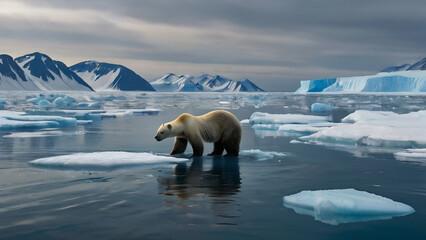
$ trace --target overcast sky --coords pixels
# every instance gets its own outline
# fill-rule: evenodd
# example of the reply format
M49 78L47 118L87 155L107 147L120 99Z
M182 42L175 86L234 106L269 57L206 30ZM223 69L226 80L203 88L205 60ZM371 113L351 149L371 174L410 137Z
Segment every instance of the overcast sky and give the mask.
M155 0L149 1L133 0L0 0L0 53L8 54L15 58L36 51L45 53L54 59L62 61L69 66L84 60L97 60L125 65L146 79L151 80L167 73L199 75L206 73L214 75L219 74L238 80L248 78L266 91L293 91L298 88L300 80L373 74L388 66L413 63L426 57L426 1L375 0L314 0Z

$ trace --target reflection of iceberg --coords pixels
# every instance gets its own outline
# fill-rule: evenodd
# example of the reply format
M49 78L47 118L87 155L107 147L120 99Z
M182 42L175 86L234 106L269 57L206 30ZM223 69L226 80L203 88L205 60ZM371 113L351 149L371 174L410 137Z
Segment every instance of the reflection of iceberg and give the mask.
M188 161L184 159L166 156L159 156L149 153L116 152L94 152L92 153L81 153L43 158L35 160L29 162L30 165L38 167L60 170L74 170L78 171L82 170L89 171L110 171L118 169L123 169L137 167L155 168L156 167L166 166L172 163L178 163Z
M303 191L293 195L283 197L284 206L293 209L296 213L313 216L317 220L327 224L336 225L341 223L358 222L385 219L390 219L396 216L404 216L414 212L413 208L405 204L394 201L390 199L366 192L352 189L340 189L336 190Z

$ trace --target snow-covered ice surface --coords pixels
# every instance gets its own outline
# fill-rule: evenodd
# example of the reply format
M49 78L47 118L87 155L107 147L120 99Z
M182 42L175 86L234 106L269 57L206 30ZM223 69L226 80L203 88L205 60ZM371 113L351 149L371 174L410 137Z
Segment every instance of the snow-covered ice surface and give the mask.
M328 128L323 129L312 135L301 137L302 140L310 142L316 142L340 144L360 145L389 148L399 148L426 147L426 121L421 120L426 118L426 111L421 111L404 114L398 114L391 112L359 110L342 119L342 124Z
M16 132L8 134L3 136L3 138L25 138L44 137L62 136L79 135L83 135L87 133L84 131L80 131L68 132L52 130L45 130L45 131L25 132Z
M249 156L254 157L257 161L261 161L268 160L275 158L280 158L288 156L288 154L280 152L268 151L264 151L257 149L253 149L249 150L244 150L240 151L240 154L243 156Z
M407 149L406 151L402 151L394 153L395 158L399 160L404 161L416 162L426 166L426 148L421 148L423 149Z
M327 224L336 225L343 223L359 222L375 220L388 219L398 216L404 216L412 213L416 210L407 205L387 198L363 191L359 191L354 189L338 189L336 190L303 191L293 195L283 197L283 202L285 207L292 208L296 213L313 216L317 220Z
M120 169L125 169L139 167L152 168L168 166L171 163L179 163L188 161L188 159L177 158L168 156L160 156L150 153L138 153L115 151L117 152L109 151L107 152L79 153L69 155L65 155L43 158L30 161L29 164L33 166L51 169L63 170L90 171L110 171Z
M388 118L400 118L409 125L417 124L409 121L412 113L426 110L426 97L420 94L345 94L340 95L324 94L260 93L213 93L103 92L0 92L0 98L6 101L5 110L20 116L74 118L77 125L66 127L45 127L38 129L19 129L0 130L0 239L119 239L125 237L139 239L169 239L171 233L183 239L204 239L209 236L224 239L279 239L285 237L291 239L426 239L426 231L423 225L426 218L425 191L426 167L420 160L398 160L396 152L410 153L420 147L396 148L356 144L327 143L312 144L299 138L341 125L370 124L386 120L387 112L394 112ZM415 208L415 213L382 221L356 222L331 226L283 207L283 197L309 189L342 189L353 188L389 198ZM142 162L151 157L168 157L174 145L173 138L158 142L154 138L158 125L172 120L184 112L199 116L216 109L224 109L233 113L242 123L242 138L239 157L206 156L213 150L213 143L204 143L204 157L190 158L193 149L189 145L184 154L175 157L188 161L176 163L158 160L158 165ZM142 161L138 166L108 154L85 161L105 160L118 165L110 168L98 162L93 163L97 170L76 166L77 158L73 159L72 167L63 166L64 160L55 166L36 167L27 163L33 160L104 152L153 153L147 158L129 155L129 161ZM254 112L266 113L262 117L293 116L291 121L266 119L267 123L258 122L260 129L253 129L248 120ZM326 104L334 109L330 116L315 116L310 107L315 103ZM365 110L363 115L354 114L349 122L340 121L357 110ZM39 108L41 99L53 104L50 108ZM398 124L389 122L389 128ZM378 117L379 111L383 119L379 121ZM292 144L298 141L304 144ZM88 108L91 103L95 108Z

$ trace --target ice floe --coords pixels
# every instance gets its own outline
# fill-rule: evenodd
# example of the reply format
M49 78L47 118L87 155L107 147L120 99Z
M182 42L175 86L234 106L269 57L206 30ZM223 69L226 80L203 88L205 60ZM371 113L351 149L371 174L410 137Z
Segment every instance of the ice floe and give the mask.
M311 135L299 138L304 141L313 142L318 142L336 144L343 144L393 148L402 148L425 147L426 145L426 120L426 111L421 111L404 114L397 114L392 112L374 111L359 110L342 119L342 123L332 127L323 129Z
M7 104L5 100L0 98L0 110L1 110L5 109L5 105Z
M293 195L283 197L283 205L288 208L292 208L296 213L313 216L317 220L327 224L336 225L343 223L358 222L375 220L390 219L397 216L404 216L412 213L416 210L407 205L387 198L363 191L359 191L354 189L337 189L333 190L303 191Z
M75 118L55 116L26 115L24 112L16 112L12 111L0 110L0 130L28 129L35 128L33 129L40 128L55 128L62 127L75 126L77 122Z
M264 151L257 149L253 149L249 150L244 150L240 151L240 155L243 156L251 156L255 158L256 158L257 161L262 161L272 159L275 157L283 157L288 156L286 153L270 151Z
M408 149L405 151L398 152L394 153L395 158L402 161L416 162L422 164L422 165L426 165L426 148L421 148L423 149Z
M255 131L255 134L260 137L272 136L276 137L283 136L300 136L319 131L321 128L333 126L335 124L330 122L331 119L330 116L318 116L298 114L273 114L258 112L254 112L249 119L249 123Z
M87 133L84 131L73 131L69 132L50 130L49 131L45 131L25 132L17 132L2 136L4 137L2 138L27 138L44 137L63 136L68 136L83 135Z
M65 155L43 158L37 159L29 162L30 166L59 170L91 171L110 171L120 169L125 169L138 167L139 168L154 168L168 166L172 163L178 163L188 161L188 159L178 158L167 156L161 156L144 152L140 153L115 151L108 151L106 152L78 153L69 155Z
M339 123L334 123L330 122L329 116L316 116L296 114L280 114L254 113L249 121L257 136L263 137L268 136L288 136L296 138L300 141L316 144L356 146L361 146L385 149L416 148L422 148L426 147L426 112L425 110L403 114L399 114L388 111L380 111L358 110L341 119L343 120Z

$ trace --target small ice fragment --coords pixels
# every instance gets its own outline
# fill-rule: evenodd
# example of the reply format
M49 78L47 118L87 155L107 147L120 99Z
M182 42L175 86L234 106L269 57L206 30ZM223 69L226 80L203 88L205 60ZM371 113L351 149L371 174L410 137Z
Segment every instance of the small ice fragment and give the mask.
M332 113L333 109L332 107L326 104L320 103L315 103L311 105L311 111L316 114L324 115L328 115Z

